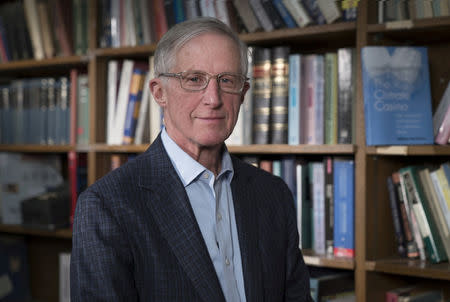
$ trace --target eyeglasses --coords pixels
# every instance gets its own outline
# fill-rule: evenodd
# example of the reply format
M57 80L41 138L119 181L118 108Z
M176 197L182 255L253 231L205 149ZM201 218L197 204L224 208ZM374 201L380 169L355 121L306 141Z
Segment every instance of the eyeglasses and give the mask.
M242 92L245 82L249 79L244 76L240 74L231 73L227 72L220 73L216 75L212 75L206 72L200 71L183 71L185 72L173 73L163 73L159 74L159 77L163 76L166 77L174 77L179 79L182 88L188 91L199 91L204 90L208 86L209 82L212 78L216 78L219 87L221 91L228 93L234 93L236 94Z

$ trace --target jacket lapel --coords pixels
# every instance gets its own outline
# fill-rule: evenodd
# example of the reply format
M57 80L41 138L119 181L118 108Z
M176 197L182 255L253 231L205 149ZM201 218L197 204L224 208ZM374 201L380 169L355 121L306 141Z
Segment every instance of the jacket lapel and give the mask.
M247 169L244 169L241 162L232 156L233 161L234 175L231 185L232 192L240 247L242 260L245 288L247 301L264 301L264 290L262 274L262 264L258 244L258 238L260 238L258 232L257 207L256 202L249 192L248 186L251 181L251 175L246 173Z
M162 144L160 136L144 154L147 158L141 168L139 185L152 193L148 200L148 206L162 234L166 239L174 254L204 301L225 301L215 270L199 227L196 220L187 195L183 186Z

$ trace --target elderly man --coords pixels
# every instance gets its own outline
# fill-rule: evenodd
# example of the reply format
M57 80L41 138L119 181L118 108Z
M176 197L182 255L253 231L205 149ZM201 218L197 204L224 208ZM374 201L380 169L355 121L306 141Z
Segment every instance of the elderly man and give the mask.
M281 179L245 163L229 154L224 142L231 133L238 117L238 113L249 85L245 76L248 68L246 47L226 25L214 18L199 18L176 25L159 42L155 54L155 77L149 83L154 99L163 109L165 127L146 152L105 176L87 189L78 200L74 224L71 272L71 301L202 301L207 302L228 301L311 301L308 272L299 249L294 204L290 191Z

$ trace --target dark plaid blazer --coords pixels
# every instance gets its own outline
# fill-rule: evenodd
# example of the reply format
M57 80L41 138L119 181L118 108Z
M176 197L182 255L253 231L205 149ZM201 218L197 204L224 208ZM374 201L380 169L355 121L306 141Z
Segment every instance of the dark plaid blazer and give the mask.
M214 267L184 188L164 148L159 136L147 151L107 175L88 188L78 199L73 229L73 244L71 260L71 301L192 301L215 302L225 301ZM246 296L248 302L259 301L311 301L308 272L299 249L293 198L288 188L281 179L232 157L235 173L231 184L242 260Z

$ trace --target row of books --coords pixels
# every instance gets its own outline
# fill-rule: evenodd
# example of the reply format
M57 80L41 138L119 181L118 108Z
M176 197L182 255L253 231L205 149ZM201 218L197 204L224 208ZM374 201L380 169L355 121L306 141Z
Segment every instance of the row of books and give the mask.
M149 82L153 75L153 56L151 56L149 62L141 62L128 59L123 61L115 60L108 61L107 74L106 141L107 144L139 144L148 143L154 140L158 134L162 126L162 111L158 104L154 101L149 89Z
M88 47L88 0L72 0L68 1L60 0L17 0L2 4L0 8L0 62L7 62L16 60L31 59L37 60L59 56L79 55L86 54Z
M14 80L8 84L0 87L1 92L0 99L0 144L30 144L53 145L63 145L71 143L71 119L76 117L76 143L84 145L88 144L89 140L89 91L88 78L86 74L80 74L73 83L69 76L42 78L33 78ZM73 94L74 104L71 100Z
M354 49L344 48L324 54L308 54L290 53L288 47L281 46L270 48L252 48L249 72L250 88L246 96L235 128L227 143L235 145L260 144L350 144L354 142L355 90L356 67Z
M398 252L401 257L426 259L434 263L446 262L450 257L450 163L446 162L438 166L408 166L400 169L387 178L387 184Z
M310 289L312 300L317 302L322 301L335 302L339 301L344 302L352 302L356 301L354 279L354 273L351 271L342 270L326 268L309 266L310 282Z
M422 301L431 302L440 302L445 301L444 296L442 291L438 290L433 290L425 289L417 285L410 285L406 286L398 287L387 291L385 294L385 302L411 302L415 301L418 302Z
M294 197L297 214L297 222L300 239L300 248L305 249L312 249L317 255L333 255L337 257L354 257L354 162L351 158L327 156L321 160L310 160L293 156L284 156L280 158L262 158L247 156L242 159L256 166L282 178L291 190Z
M325 0L275 0L271 1L251 0L190 0L186 1L176 0L167 1L161 0L148 1L144 0L123 1L119 0L102 0L100 4L100 30L99 35L100 47L117 47L143 45L157 42L168 29L178 23L191 19L204 16L217 18L227 24L237 32L271 31L276 29L302 27L312 24L323 24L335 22L339 20L348 21L355 20L358 0L329 1Z
M450 16L450 0L378 0L378 22L381 23L396 21L410 20L446 16Z
M450 137L450 82L436 109L432 113L432 98L430 88L429 64L427 47L413 46L409 47L391 46L386 47L380 46L367 46L362 48L362 75L364 100L366 145L392 145L447 144Z

